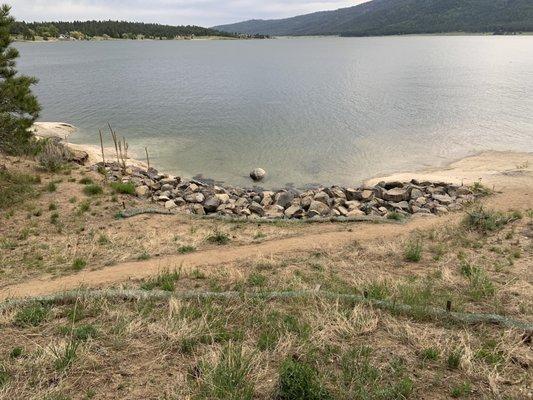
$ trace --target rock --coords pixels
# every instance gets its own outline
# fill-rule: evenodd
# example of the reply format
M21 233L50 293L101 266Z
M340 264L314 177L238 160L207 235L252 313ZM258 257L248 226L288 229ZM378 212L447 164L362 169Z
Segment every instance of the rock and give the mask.
M146 176L155 181L156 180L158 180L162 178L162 176L160 176L157 170L152 167L150 167L146 172Z
M190 183L188 187L188 190L192 192L194 192L198 191L199 187L198 185L194 183Z
M315 200L313 200L310 205L309 209L309 213L313 212L318 215L325 216L329 214L331 210L330 209L326 204L321 201Z
M206 200L205 201L203 205L204 208L207 213L211 213L216 212L220 204L220 200L215 196L211 196L213 197L210 197Z
M345 202L344 206L348 208L349 212L350 211L357 209L361 206L361 203L358 201L352 200L354 201L349 201Z
M355 200L359 200L360 192L359 190L352 188L347 188L345 189L346 199L349 201Z
M318 201L323 203L324 204L329 205L331 200L329 196L326 192L322 191L321 191L314 195L314 201Z
M343 190L338 187L332 187L324 190L325 193L328 194L329 197L334 198L346 199L346 195L343 191Z
M295 197L293 193L289 192L281 192L276 195L276 197L275 204L280 206L284 209L288 208L291 204L294 198Z
M408 191L402 188L393 188L383 193L383 199L388 201L399 202L406 200L408 200L410 196Z
M383 185L379 185L382 186L388 190L396 188L403 188L404 186L405 185L401 182L397 181L390 181L392 182L387 182Z
M459 186L455 191L457 196L463 196L472 195L473 193L470 189L464 186Z
M182 206L186 204L186 202L182 197L178 197L174 199L174 203L175 202L177 206Z
M167 196L165 195L161 195L157 197L157 200L161 202L166 202L170 200L172 200Z
M433 194L432 197L435 200L444 205L448 205L452 203L453 201L453 199L447 194Z
M266 208L265 209L265 215L270 218L279 218L283 216L284 214L285 209L282 207L278 205L273 205Z
M312 202L313 201L313 197L311 196L307 196L303 198L302 197L300 204L303 209L307 210Z
M261 216L264 216L265 212L263 207L259 204L256 202L252 202L248 207L248 209L252 212Z
M345 216L348 214L348 210L343 206L339 206L338 205L337 210L340 214L340 215Z
M78 164L83 165L88 161L89 156L87 152L79 150L75 150L69 149L69 154L68 161L74 162Z
M372 200L374 196L374 192L372 190L366 189L361 192L360 193L360 198L357 200L360 200L364 202L367 202Z
M242 197L240 197L236 200L235 205L237 207L246 207L249 203L249 202L246 198Z
M288 218L302 218L305 212L301 207L295 205L291 205L290 207L285 210L284 215Z
M166 183L168 184L162 184L161 189L159 190L164 191L173 191L174 187L175 186L170 184Z
M192 206L192 210L194 214L201 215L205 215L206 213L204 207L200 204L195 204Z
M165 202L165 209L169 210L173 209L177 207L176 202L175 204L174 200L169 200Z
M150 189L148 186L142 185L144 186L139 186L135 188L135 192L138 197L145 197L149 195L150 193Z
M388 214L388 210L387 208L382 206L383 207L379 207L378 210L382 216L384 216Z
M200 203L204 202L205 198L205 196L201 193L190 193L186 195L185 195L184 199L189 203Z
M396 209L407 210L409 209L409 203L406 201L396 203L392 202L388 203L391 204L389 205Z
M449 212L448 208L441 206L439 206L435 208L435 213L440 215L441 214L447 214Z
M168 178L164 178L160 180L161 185L170 185L174 188L178 182L177 182L175 178L169 177Z
M424 194L421 190L417 188L413 188L411 191L410 198L414 200L418 199L419 198L424 196Z
M261 168L256 168L250 172L250 177L255 181L260 181L264 179L266 175L266 171Z
M347 217L355 217L367 215L364 212L358 209L354 209L354 210L349 211L346 216Z
M215 196L220 202L224 204L229 202L230 198L231 197L227 194L223 193L216 193ZM216 192L216 190L214 191Z
M272 205L273 203L272 195L269 193L263 193L263 197L260 203L263 207L266 207Z

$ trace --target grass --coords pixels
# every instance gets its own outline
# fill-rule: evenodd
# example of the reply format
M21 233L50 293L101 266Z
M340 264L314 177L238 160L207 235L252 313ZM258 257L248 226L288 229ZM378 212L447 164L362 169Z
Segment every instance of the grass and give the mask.
M73 261L72 265L72 269L76 271L80 271L86 267L87 266L87 262L83 259L79 258L77 258Z
M387 213L387 219L392 220L398 221L402 221L405 217L401 214L395 211L394 211Z
M81 184L86 185L93 184L93 180L92 179L87 177L84 177L79 180L80 185Z
M100 186L96 184L88 184L90 185L86 185L83 189L84 194L88 196L94 196L99 195L103 193L103 188Z
M64 371L70 367L74 361L80 342L73 338L69 340L63 349L53 349L53 353L55 358L54 365L57 371Z
M56 183L52 181L47 184L46 189L49 192L56 192L57 190L57 185Z
M85 200L81 202L78 207L78 214L82 214L89 211L91 207L91 203L89 200Z
M439 357L439 353L438 349L432 347L424 349L421 353L421 357L423 360L436 361Z
M45 307L40 304L33 304L25 307L19 310L16 314L14 320L15 325L21 327L38 326L45 320L49 313L49 308Z
M289 357L282 364L279 373L279 387L276 399L279 400L327 400L334 398L323 385L316 369L307 363L303 361Z
M460 384L459 385L452 388L450 394L452 398L456 398L467 397L471 394L472 390L471 385L469 382L464 382Z
M449 369L457 369L459 368L462 357L462 352L459 350L455 350L451 352L450 353L447 358L447 365Z
M183 254L187 254L192 253L196 251L196 248L193 246L187 245L183 245L185 246L180 246L178 249L178 253Z
M490 210L486 210L481 207L469 213L468 213L464 220L464 225L470 229L477 231L481 233L485 233L499 230L509 223L515 220L521 219L521 214L516 212L508 213L497 212Z
M422 250L423 248L422 243L423 242L419 239L415 240L412 240L408 242L404 252L404 256L407 261L412 262L418 262L421 260Z
M37 191L35 189L35 185L39 182L39 178L27 174L11 173L5 170L0 169L0 209L5 209L9 207L23 203L24 201L37 195Z
M228 244L231 240L229 236L225 232L215 231L213 234L209 235L206 239L207 242L214 244L220 245L224 245Z
M206 363L200 367L203 377L201 382L199 395L196 399L242 400L253 400L254 387L253 383L249 378L252 367L252 356L244 354L242 347L234 343L230 342L222 349L217 363Z
M135 186L133 183L129 182L125 183L119 182L112 182L110 185L113 190L117 193L122 194L134 195L135 193Z
M138 261L142 261L149 260L151 257L149 253L145 251L143 251L137 258Z
M175 270L173 271L163 271L157 276L141 284L141 288L145 290L152 290L157 289L165 291L173 292L175 290L175 286L176 282L180 280L181 274L181 270Z

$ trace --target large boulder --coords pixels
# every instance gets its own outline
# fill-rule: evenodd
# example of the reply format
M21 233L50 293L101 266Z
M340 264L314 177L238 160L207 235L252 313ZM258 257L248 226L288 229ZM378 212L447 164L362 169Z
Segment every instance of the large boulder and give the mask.
M205 197L202 193L198 192L193 192L195 193L190 193L184 196L184 199L189 203L200 203L204 202L205 198Z
M325 216L329 215L331 211L329 207L324 203L321 201L316 200L312 201L309 207L309 212L311 216L316 215Z
M248 207L248 208L251 212L261 216L264 216L265 212L264 208L259 204L256 202L252 202Z
M314 195L314 201L322 202L324 204L329 205L331 200L330 196L325 192L323 191L321 191Z
M216 211L219 206L221 202L220 201L216 196L211 196L213 197L210 197L206 200L205 201L203 205L205 210L207 213L211 213L216 212Z
M150 188L147 186L143 185L135 188L135 192L138 197L145 197L149 195L150 193Z
M275 204L280 206L284 208L284 209L288 208L291 204L294 198L295 197L293 193L289 192L281 192L276 195L276 197Z
M305 212L302 208L296 205L291 205L290 207L285 210L284 215L288 218L302 218Z
M402 188L396 187L383 192L383 199L387 201L398 202L409 200L410 196L408 190Z
M447 194L433 194L432 197L435 200L444 205L448 205L452 203L453 201L452 197L451 197Z
M255 181L260 181L264 179L266 175L266 171L261 168L256 168L250 172L250 177Z

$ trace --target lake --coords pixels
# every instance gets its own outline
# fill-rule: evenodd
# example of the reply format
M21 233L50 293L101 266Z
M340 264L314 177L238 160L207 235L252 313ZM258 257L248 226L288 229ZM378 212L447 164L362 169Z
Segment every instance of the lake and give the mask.
M533 36L496 37L492 36L409 36L366 38L304 38L239 41L116 41L92 42L17 43L21 56L18 70L41 79L35 90L43 106L40 120L68 122L78 127L80 131L70 139L74 142L98 144L98 128L106 128L108 122L129 141L131 153L144 157L144 147L148 146L153 164L167 172L188 177L199 175L238 185L251 184L247 174L255 166L269 171L264 187L297 186L328 184L354 185L369 177L393 172L441 165L484 149L533 151Z

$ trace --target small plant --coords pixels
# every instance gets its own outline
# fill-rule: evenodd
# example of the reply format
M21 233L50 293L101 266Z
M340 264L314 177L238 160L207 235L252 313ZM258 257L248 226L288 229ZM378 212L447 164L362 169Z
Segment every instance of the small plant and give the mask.
M83 177L83 178L79 180L79 183L85 185L93 184L93 180L91 178L87 177Z
M468 213L464 220L464 225L471 229L476 230L481 233L484 233L501 229L501 228L514 220L520 219L521 215L510 213L512 214L506 214L489 210L487 211L481 207L469 213Z
M180 279L181 275L181 270L175 270L171 272L167 271L161 272L158 276L142 284L141 285L141 289L146 290L160 289L160 290L172 292L175 290L175 283Z
M77 327L72 330L72 336L76 339L80 341L85 341L89 339L90 338L94 338L97 334L97 329L92 325L83 325L78 327Z
M150 259L151 257L149 253L145 251L142 252L137 258L138 261L142 261Z
M185 246L181 246L178 248L178 252L181 254L187 254L192 253L196 251L196 248L193 246L187 245L183 245Z
M422 250L422 243L420 239L416 240L413 240L409 241L406 247L404 255L406 260L412 262L418 262L421 260Z
M264 286L267 280L267 279L264 275L256 273L252 273L248 278L248 284L252 286Z
M112 182L110 185L115 192L121 194L135 195L135 186L133 183L129 182L125 183L119 182Z
M15 347L11 350L10 354L10 358L15 359L21 357L23 353L23 348L21 347Z
M259 240L265 238L267 235L262 232L258 232L254 235L253 239L255 240Z
M21 203L28 198L34 197L38 194L35 189L34 185L39 182L38 178L34 176L23 174L11 173L6 170L0 169L0 209L4 209L13 205Z
M70 197L69 199L69 203L73 204L77 202L77 198L75 197Z
M84 194L88 196L94 196L99 195L103 193L103 188L100 186L96 184L88 184L90 185L86 185L83 190Z
M7 371L2 363L0 363L0 389L4 386L6 385L10 378L8 371Z
M387 219L391 220L400 221L404 219L404 216L401 214L395 211L392 211L387 214Z
M87 264L87 263L84 259L78 258L74 260L72 264L72 269L76 271L79 271L85 268Z
M42 150L38 156L37 159L42 168L48 171L52 172L56 172L63 168L64 168L71 156L67 148L63 145L59 143L52 141L47 141L43 147Z
M229 243L231 239L230 238L227 234L219 231L215 231L212 235L209 236L205 239L210 243L211 243L219 245L225 245Z
M457 350L451 352L448 356L447 361L448 368L453 369L458 369L461 361L462 355L461 351Z
M66 344L66 346L62 351L55 349L53 352L56 359L54 363L55 367L58 371L63 371L69 368L75 359L77 350L79 346L79 341L73 338Z
M475 194L479 196L487 196L493 193L493 191L482 184L481 181L476 181L471 187L470 185L470 190Z
M46 189L49 192L56 192L57 188L57 187L56 183L52 181L47 184Z
M50 211L54 211L58 209L56 208L58 208L56 203L50 203L48 207L49 212Z
M450 393L452 398L458 398L468 396L471 394L472 390L471 386L469 382L464 382L459 385L452 388Z
M14 320L15 325L22 327L37 326L41 324L45 319L48 315L49 309L45 307L40 304L33 304L25 307L19 310L16 314Z
M89 211L90 210L91 204L89 200L85 200L79 204L78 209L78 214L82 214Z
M427 348L423 350L421 354L421 358L424 360L436 361L439 357L439 352L437 349L433 348Z
M55 212L51 214L50 219L50 223L54 225L58 225L59 223L59 213Z
M283 362L280 369L278 392L276 399L283 400L322 400L333 399L333 397L321 383L317 371L308 364L290 357Z
M104 234L103 233L99 235L98 240L98 244L101 245L105 245L109 243L110 243L110 241L108 237Z

